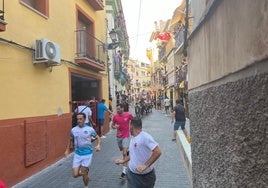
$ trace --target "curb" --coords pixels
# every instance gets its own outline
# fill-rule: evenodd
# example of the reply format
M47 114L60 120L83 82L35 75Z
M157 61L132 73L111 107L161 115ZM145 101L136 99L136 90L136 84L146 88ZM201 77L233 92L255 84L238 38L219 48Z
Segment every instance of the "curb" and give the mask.
M188 173L189 179L192 187L192 168L191 151L191 146L186 139L186 138L182 130L178 130L177 133L177 144L182 155L183 161L184 159L184 164Z

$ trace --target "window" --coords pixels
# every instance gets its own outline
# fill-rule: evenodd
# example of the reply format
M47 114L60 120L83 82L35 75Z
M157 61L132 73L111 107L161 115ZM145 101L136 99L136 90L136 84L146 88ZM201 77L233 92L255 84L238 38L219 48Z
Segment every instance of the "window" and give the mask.
M20 0L20 2L33 10L46 16L48 16L48 0Z
M89 19L81 12L79 10L78 15L78 21L77 40L77 56L80 57L93 57L99 59L98 54L95 54L95 40L93 32L94 30L94 26L93 22Z

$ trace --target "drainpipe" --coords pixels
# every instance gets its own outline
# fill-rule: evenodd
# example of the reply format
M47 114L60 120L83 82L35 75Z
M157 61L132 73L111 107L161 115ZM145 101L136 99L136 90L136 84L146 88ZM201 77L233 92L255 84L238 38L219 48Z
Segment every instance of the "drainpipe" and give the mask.
M189 0L186 0L186 10L185 15L186 13L185 25L184 38L183 53L184 56L187 57L187 49L188 45L187 36L189 24L189 14L188 16L189 8Z

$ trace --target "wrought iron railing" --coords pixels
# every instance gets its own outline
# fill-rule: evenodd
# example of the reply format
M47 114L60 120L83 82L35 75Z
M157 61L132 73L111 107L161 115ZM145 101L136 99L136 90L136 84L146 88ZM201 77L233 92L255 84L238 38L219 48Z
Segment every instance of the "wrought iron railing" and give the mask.
M0 20L3 20L4 22L4 15L5 11L4 10L4 0L1 0L2 2L0 6Z
M105 65L105 58L107 57L106 54L105 44L94 36L89 33L84 29L83 28L81 29L76 30L77 38L77 51L76 56L79 58L83 57L100 64L103 65Z
M175 47L178 48L182 45L184 41L184 37L185 29L182 27L175 36L174 38L175 40Z

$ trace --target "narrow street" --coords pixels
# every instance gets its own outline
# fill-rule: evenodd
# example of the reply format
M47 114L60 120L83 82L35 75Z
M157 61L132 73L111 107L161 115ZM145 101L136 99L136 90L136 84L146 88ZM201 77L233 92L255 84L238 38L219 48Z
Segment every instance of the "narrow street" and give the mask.
M185 168L181 154L176 143L171 141L172 137L173 126L171 125L169 116L165 116L161 111L153 110L153 112L143 117L143 130L151 134L159 144L162 151L162 155L156 163L155 166L156 174L157 178L155 188L191 188L186 169ZM90 176L90 180L89 187L108 188L126 188L127 186L126 182L122 182L119 178L122 168L121 166L117 166L114 161L122 156L117 146L115 136L115 130L111 130L102 141L102 150L98 153L94 153L93 159L89 174ZM52 165L39 173L16 185L12 188L76 188L83 187L83 183L81 178L72 178L71 171L72 154Z

